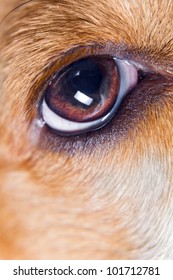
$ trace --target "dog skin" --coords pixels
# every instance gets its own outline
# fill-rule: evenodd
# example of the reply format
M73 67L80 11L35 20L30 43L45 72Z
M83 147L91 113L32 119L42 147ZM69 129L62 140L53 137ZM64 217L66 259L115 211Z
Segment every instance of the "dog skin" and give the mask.
M36 0L30 1L0 0L0 17L1 21L0 36L0 136L1 140L0 151L0 259L173 259L173 253L173 104L173 0L167 0L102 0L98 1L84 0ZM42 86L49 77L65 65L82 57L96 52L128 60L143 68L146 76L125 99L114 117L105 127L93 132L69 137L61 136L44 126L39 125L38 108L43 92Z

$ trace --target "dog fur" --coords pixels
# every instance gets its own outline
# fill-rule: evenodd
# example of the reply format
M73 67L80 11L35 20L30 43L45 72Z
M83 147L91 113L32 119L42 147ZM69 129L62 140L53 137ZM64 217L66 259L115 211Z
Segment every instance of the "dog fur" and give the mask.
M30 1L0 0L0 17L1 21L0 36L0 136L1 140L0 151L0 259L173 259L173 79L173 0L102 0L98 1L88 0L36 0ZM113 120L102 129L82 136L68 137L61 137L38 125L37 114L38 104L41 97L41 86L55 70L72 60L77 59L85 54L86 46L98 45L100 53L110 53L117 57L131 60L149 70L148 77L141 82L125 100ZM65 54L73 50L67 59Z

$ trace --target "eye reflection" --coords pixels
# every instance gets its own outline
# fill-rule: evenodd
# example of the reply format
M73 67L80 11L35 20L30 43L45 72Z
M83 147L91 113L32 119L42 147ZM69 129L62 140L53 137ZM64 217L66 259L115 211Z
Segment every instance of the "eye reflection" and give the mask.
M84 105L89 106L92 104L93 100L94 99L90 97L80 91L77 91L75 95L74 94L74 98L80 102L80 103Z
M49 83L45 91L41 108L42 117L48 126L56 130L59 134L68 135L80 134L86 132L98 129L106 124L114 115L124 97L137 83L138 77L136 67L129 63L129 62L109 57L104 57L95 56L79 60L66 67L61 71L57 73Z

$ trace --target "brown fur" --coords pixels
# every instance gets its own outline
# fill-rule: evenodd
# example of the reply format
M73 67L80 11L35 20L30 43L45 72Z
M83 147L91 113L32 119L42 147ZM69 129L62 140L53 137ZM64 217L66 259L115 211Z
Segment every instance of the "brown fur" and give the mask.
M146 259L161 258L166 259L173 258L172 234L173 222L173 164L172 160L173 118L173 0L115 0L85 1L71 0L33 0L8 13L24 1L0 0L1 19L0 40L1 59L0 70L0 136L1 140L0 153L0 259ZM57 69L71 61L91 52L87 48L95 44L98 53L107 53L139 63L151 71L151 77L134 90L132 95L124 101L120 110L112 121L101 130L72 138L61 137L44 129L38 130L33 123L37 116L37 104L41 97L40 87L47 78ZM65 59L63 55L72 49L77 49Z

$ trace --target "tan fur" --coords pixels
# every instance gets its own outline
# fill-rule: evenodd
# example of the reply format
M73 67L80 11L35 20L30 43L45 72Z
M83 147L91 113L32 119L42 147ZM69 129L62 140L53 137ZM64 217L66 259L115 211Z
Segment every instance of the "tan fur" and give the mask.
M0 153L0 259L7 259L154 259L173 259L173 221L172 217L173 209L173 92L173 0L115 0L85 1L71 0L58 1L50 0L37 0L31 1L12 12L4 19L9 12L24 1L0 0L1 19L0 40L1 59L0 70L0 136L1 140ZM48 143L43 146L40 137L41 132L33 123L37 117L34 104L40 96L38 87L56 69L63 65L60 55L75 47L91 45L96 42L102 46L109 45L106 51L110 51L112 45L123 46L118 56L123 57L128 49L132 60L149 68L162 78L151 82L139 106L130 100L131 107L126 104L122 112L125 117L130 115L132 124L123 130L125 120L115 116L113 125L120 124L122 131L117 134L102 131L96 132L84 141L76 137L69 152L65 146L57 151L54 143L50 148ZM47 67L53 61L57 61L51 71ZM72 55L80 57L84 51ZM100 47L104 53L104 47Z

